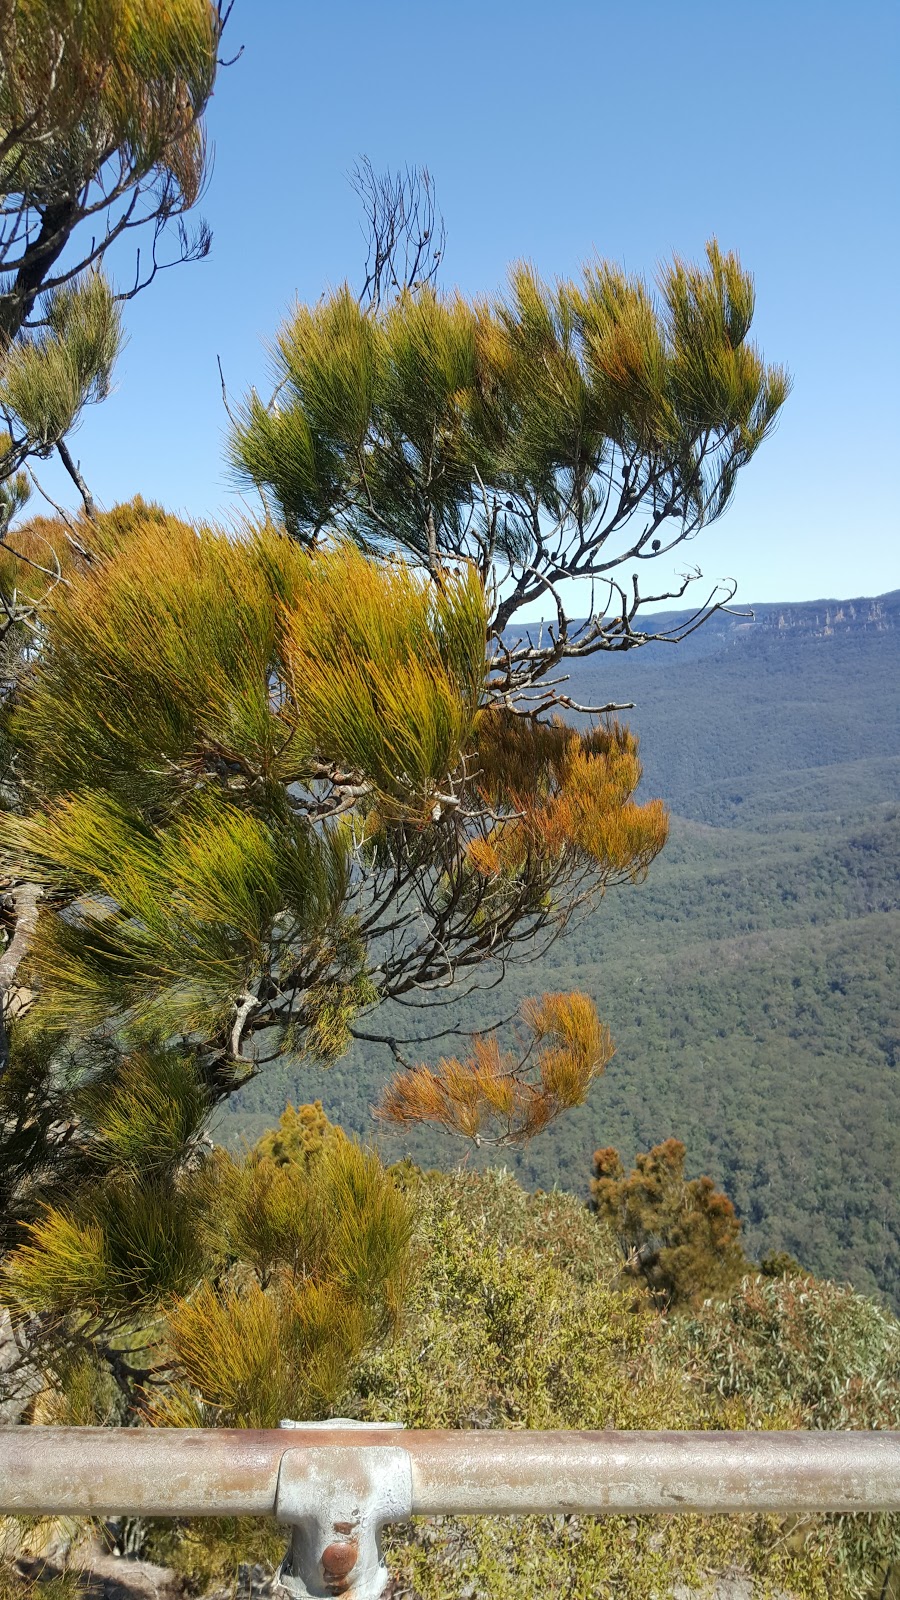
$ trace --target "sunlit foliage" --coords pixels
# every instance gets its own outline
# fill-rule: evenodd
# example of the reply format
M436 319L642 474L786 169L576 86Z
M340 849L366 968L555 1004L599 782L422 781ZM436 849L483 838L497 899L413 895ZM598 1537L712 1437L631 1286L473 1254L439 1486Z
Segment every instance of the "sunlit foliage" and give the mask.
M713 243L702 270L675 263L652 292L606 265L554 290L514 268L507 299L472 302L429 285L362 306L345 290L297 313L278 341L278 390L267 405L254 395L233 429L232 461L262 491L264 514L223 529L189 524L141 502L101 516L83 488L84 518L22 528L13 562L29 569L29 614L7 611L16 639L3 710L10 774L0 840L18 946L3 975L21 1020L0 1041L0 1071L37 1038L43 1100L63 1110L61 1125L41 1114L9 1185L15 1210L1 1287L18 1329L41 1327L39 1375L30 1415L180 1425L272 1426L281 1416L326 1414L353 1390L353 1371L398 1328L421 1266L412 1249L415 1204L375 1155L302 1115L240 1160L208 1148L213 1108L286 1053L332 1062L385 998L420 1013L487 960L538 953L593 896L642 879L668 835L663 804L639 799L638 743L607 707L581 707L564 692L567 655L635 646L640 593L606 581L606 607L575 628L567 618L558 583L610 573L624 556L656 554L665 523L677 544L722 512L741 467L772 427L788 384L746 341L754 297L748 275ZM198 0L144 11L110 3L82 13L65 111L87 144L105 118L117 139L131 116L128 186L152 175L164 220L196 199L204 157L198 123L211 86L221 15ZM400 1124L429 1122L480 1142L520 1144L584 1099L613 1054L612 1039L583 993L551 993L522 1006L515 1049L484 1033L468 1056L404 1069L391 1084L381 1111ZM48 449L108 384L119 331L111 293L95 278L57 283L44 330L21 338L6 373L6 407L25 432L7 451L7 511L17 509L27 433ZM528 1425L565 1414L579 1380L571 1283L543 1283L522 1252L522 1279L547 1292L542 1327L548 1346L565 1323L564 1346L546 1368L532 1338L499 1411ZM595 1398L619 1393L616 1349L638 1361L643 1335L619 1286L593 1288ZM508 629L521 606L541 598L557 615L538 645ZM485 1264L507 1332L522 1322L500 1255ZM27 316L36 297L20 273L0 307ZM78 102L77 62L88 72L103 61L94 102ZM20 128L13 143L26 171L32 148ZM651 1415L649 1390L628 1412ZM67 1082L58 1066L77 1039ZM568 727L558 710L590 718Z
M540 1000L527 1000L522 1007L522 1035L518 1050L503 1051L495 1034L474 1039L472 1055L464 1060L443 1057L435 1070L423 1065L395 1074L385 1089L376 1114L397 1127L422 1121L482 1144L512 1144L532 1138L565 1110L583 1103L591 1085L604 1070L615 1051L608 1030L600 1023L592 1002L583 994L544 994Z
M740 1223L730 1199L707 1177L685 1179L686 1148L672 1137L645 1153L638 1154L633 1172L627 1176L618 1152L612 1148L598 1150L594 1156L594 1174L590 1185L592 1207L614 1233L624 1258L624 1273L646 1285L658 1306L672 1311L698 1303L707 1296L726 1293L750 1265L739 1244Z
M35 446L43 450L54 444L71 429L84 405L105 399L122 337L119 311L107 281L97 272L60 289L48 304L46 326L33 335L21 338L10 347L0 367L0 403L7 414L12 413Z
M470 301L425 284L378 307L360 304L346 285L312 307L300 304L279 331L274 350L275 398L268 405L254 391L232 429L229 452L240 479L258 486L296 538L309 544L338 527L369 548L397 551L435 575L446 559L469 558L492 584L492 667L497 684L518 692L536 684L565 657L633 647L648 636L635 621L642 600L637 573L621 581L615 570L626 559L644 560L679 543L719 516L730 501L738 474L772 429L790 386L783 368L767 365L748 337L755 301L753 285L737 258L710 241L702 267L676 259L659 272L657 291L609 262L589 263L580 278L546 285L528 265L513 266L506 295ZM596 608L584 625L571 622L561 586L573 576L599 579ZM536 601L559 616L543 641L507 634L521 607Z
M31 957L45 1021L99 1026L115 1015L161 1037L197 1034L238 1056L243 1034L276 1024L326 1058L344 1049L353 1008L477 961L527 932L560 924L583 896L641 876L666 839L666 817L661 804L633 800L640 772L635 739L615 723L585 733L485 706L486 596L470 563L429 583L405 565L372 561L347 542L311 553L266 524L228 537L138 505L103 517L84 532L94 547L89 559L45 522L23 530L21 547L59 549L66 575L44 612L46 639L18 695L10 725L22 775L43 803L4 820L9 868L46 886L45 905ZM391 928L386 960L368 954L382 926ZM553 1088L556 1111L582 1091L583 1087Z
M34 472L49 454L58 454L90 519L97 505L66 440L86 406L106 398L122 340L120 303L150 283L161 266L207 254L211 237L203 224L191 239L182 219L199 198L207 168L202 120L216 77L224 11L214 0L4 0L0 7L0 397L5 425L0 438L0 543L39 482ZM19 558L11 563L3 549L0 580L0 635L5 655L33 645L41 601L62 581L61 558L47 560L46 545L35 556L27 536ZM136 275L123 291L104 275L104 259L111 244L127 242L136 228L150 234L149 249L136 255ZM174 253L162 244L172 234Z
M331 1142L311 1168L256 1155L240 1164L229 1163L218 1175L225 1204L225 1229L235 1269L217 1288L206 1282L191 1298L176 1303L167 1316L166 1334L176 1382L151 1409L154 1421L241 1426L274 1426L283 1416L310 1417L326 1414L345 1391L351 1371L368 1341L388 1328L402 1305L412 1225L412 1209L376 1159L347 1140Z
M197 1139L206 1108L198 1073L168 1052L145 1052L124 1062L117 1076L83 1090L82 1168L71 1173L66 1199L46 1203L6 1258L0 1291L18 1320L39 1314L48 1326L43 1371L32 1405L33 1420L59 1418L63 1395L72 1407L90 1375L112 1370L124 1389L115 1410L117 1420L271 1426L284 1415L317 1415L335 1402L367 1343L390 1330L402 1310L409 1280L412 1207L375 1156L313 1117L300 1120L318 1130L318 1141L307 1139L297 1158L270 1155L270 1141L237 1160ZM146 1134L148 1160L137 1164L134 1156Z

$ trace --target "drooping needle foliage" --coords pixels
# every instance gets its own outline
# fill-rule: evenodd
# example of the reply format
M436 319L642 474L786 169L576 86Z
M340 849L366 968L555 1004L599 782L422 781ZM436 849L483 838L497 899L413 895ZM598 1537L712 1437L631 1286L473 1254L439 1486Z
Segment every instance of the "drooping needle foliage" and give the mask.
M208 167L202 121L216 78L219 43L225 19L221 5L206 0L0 0L0 543L32 491L36 464L55 452L74 482L89 517L97 506L67 441L86 406L105 398L122 340L120 303L150 283L161 266L206 255L211 238L203 223L191 238L183 219L200 197ZM7 547L18 554L0 578L0 638L5 652L19 648L36 625L36 604L61 578L61 553L45 546L37 554L14 538ZM149 234L149 249L136 249L136 275L116 291L102 272L110 246Z
M105 551L71 570L47 614L47 643L20 693L11 726L23 777L42 795L40 806L5 819L4 840L14 869L48 891L31 955L45 1023L100 1026L116 1017L160 1037L199 1035L221 1069L241 1053L242 1037L274 1026L326 1056L340 1048L358 1004L426 985L564 917L574 900L612 880L640 876L665 839L665 811L633 800L640 773L633 738L613 724L585 733L485 705L486 603L482 584L470 563L431 582L404 564L381 563L343 542L314 552L265 525L232 537L138 511L98 524Z

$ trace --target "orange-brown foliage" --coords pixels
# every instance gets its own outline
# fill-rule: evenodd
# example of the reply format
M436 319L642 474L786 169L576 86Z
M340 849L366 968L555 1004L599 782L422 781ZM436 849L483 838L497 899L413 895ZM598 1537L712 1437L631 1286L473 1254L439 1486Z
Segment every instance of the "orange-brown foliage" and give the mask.
M739 1243L741 1225L730 1199L706 1176L689 1181L684 1178L686 1146L672 1137L636 1158L635 1169L627 1176L617 1149L610 1147L595 1151L591 1188L592 1206L615 1231L625 1258L624 1272L644 1281L654 1300L665 1310L695 1305L710 1295L729 1291L749 1265Z
M511 820L498 822L479 845L470 847L470 860L481 874L520 871L535 855L559 865L587 864L599 870L601 886L614 878L641 879L667 840L669 817L661 800L636 803L633 796L641 777L637 737L614 719L583 733L557 719L545 724L494 707L481 713L478 726L477 783L485 804L494 812L509 807Z
M592 1001L585 994L548 994L523 1002L521 1016L527 1036L520 1051L503 1051L495 1034L476 1037L470 1056L442 1058L434 1070L423 1064L396 1074L388 1084L376 1113L383 1120L400 1126L415 1123L434 1123L454 1134L482 1143L510 1144L523 1142L542 1130L565 1110L583 1102L593 1080L602 1073L615 1051L611 1036L598 1017Z

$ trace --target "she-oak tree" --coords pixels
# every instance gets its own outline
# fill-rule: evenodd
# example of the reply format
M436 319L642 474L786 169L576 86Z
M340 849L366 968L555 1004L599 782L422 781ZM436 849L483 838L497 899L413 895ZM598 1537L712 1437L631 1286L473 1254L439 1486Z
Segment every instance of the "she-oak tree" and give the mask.
M2 841L8 870L33 896L4 960L7 1018L26 1010L2 1090L10 1239L7 1293L23 1312L88 1316L97 1343L127 1312L196 1285L207 1179L197 1145L213 1104L287 1049L333 1058L383 998L410 1006L413 1033L439 1035L426 1015L460 979L534 949L592 895L641 877L666 840L665 807L633 798L641 775L635 741L610 707L579 707L566 692L565 662L597 651L635 648L654 637L637 616L647 597L619 568L669 552L724 510L739 472L774 424L788 381L747 342L754 298L750 278L712 243L703 268L674 263L653 290L602 262L551 289L526 267L514 268L507 297L470 303L424 282L362 304L346 289L294 314L277 338L275 392L267 405L254 393L234 420L229 453L239 475L261 491L266 515L226 531L188 525L138 501L67 528L38 520L17 534L18 557L51 546L59 579L39 606L40 630L4 706L10 777ZM586 997L547 995L525 1008L517 1052L480 1039L470 1059L420 1068L403 1059L381 1110L394 1121L437 1120L452 1132L504 1142L528 1136L583 1096L613 1050ZM300 1307L290 1265L279 1257L288 1340L334 1321L335 1302ZM567 615L564 585L571 578L595 580L595 604L581 625ZM216 1208L245 1216L244 1183L218 1168ZM515 619L542 596L556 616L536 637ZM405 1225L387 1203L392 1269L399 1271ZM337 1163L338 1211L360 1184ZM68 1041L78 1041L68 1088L59 1074ZM731 594L698 606L684 633ZM560 710L590 715L587 729L560 720ZM160 1154L145 1167L132 1154L143 1143ZM106 1285L104 1304L90 1302L90 1282ZM223 1300L199 1308L214 1321Z
M257 1068L256 1036L267 1033L266 1054L300 1046L326 1058L343 1048L357 1014L387 997L420 1010L488 958L503 963L608 885L641 877L666 838L663 806L633 799L640 773L635 741L605 707L578 707L564 691L567 659L644 644L637 571L627 593L617 569L671 550L724 510L741 467L773 426L788 383L748 342L754 295L748 275L712 242L703 268L677 262L660 274L659 294L603 262L550 289L527 267L514 268L506 298L471 303L425 284L366 307L346 288L289 319L276 341L277 388L268 406L254 393L233 424L229 451L239 473L263 492L267 517L230 533L191 527L139 504L99 519L82 551L64 546L65 579L47 605L44 641L10 710L10 736L27 802L4 826L11 863L45 895L26 971L41 995L36 1013L59 1027L126 1026L199 1047L217 1095ZM589 575L608 597L578 626L566 615L562 583ZM557 615L537 638L515 623L519 609L545 594ZM582 1054L581 1093L607 1048L598 1042ZM509 1061L497 1061L498 1113L508 1111ZM560 707L596 716L587 732L559 720ZM410 1080L400 1092L406 1117L416 1115Z

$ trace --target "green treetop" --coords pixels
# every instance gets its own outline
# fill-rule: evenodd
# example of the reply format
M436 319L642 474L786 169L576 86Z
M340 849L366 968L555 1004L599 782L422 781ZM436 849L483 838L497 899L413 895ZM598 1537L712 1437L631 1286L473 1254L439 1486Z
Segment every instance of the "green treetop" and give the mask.
M564 693L542 693L549 673L598 650L630 650L654 635L637 618L646 599L680 599L693 579L687 577L673 593L646 595L640 564L670 552L720 516L732 497L738 473L772 429L789 388L784 369L767 365L748 337L754 309L754 284L737 259L710 242L703 267L676 260L659 273L658 291L607 261L587 264L579 280L546 285L523 263L511 269L507 294L492 300L442 294L428 282L375 305L361 305L347 286L311 307L300 305L279 331L274 352L275 393L268 403L252 393L232 432L230 450L238 474L259 488L293 537L310 546L340 531L372 551L397 554L436 578L444 563L473 562L489 592L489 688L492 695L517 698L531 689L528 710L567 702ZM539 602L555 619L539 641L514 631L518 613ZM568 614L568 583L574 578L594 583L590 615L577 625ZM729 584L698 611L681 635L734 593Z
M189 236L183 219L201 194L207 165L202 118L214 86L224 14L209 0L0 0L0 412L0 538L30 495L28 463L57 451L91 515L94 500L66 441L85 406L105 397L121 339L119 303L150 283L161 266L207 254L211 238L205 224ZM135 280L115 295L100 272L107 250L135 233L139 241L149 234L150 250L137 251ZM34 607L22 603L15 583L0 591L3 634L35 621ZM43 569L44 587L60 580L59 559L52 546L40 541L40 550L22 550L22 563Z

